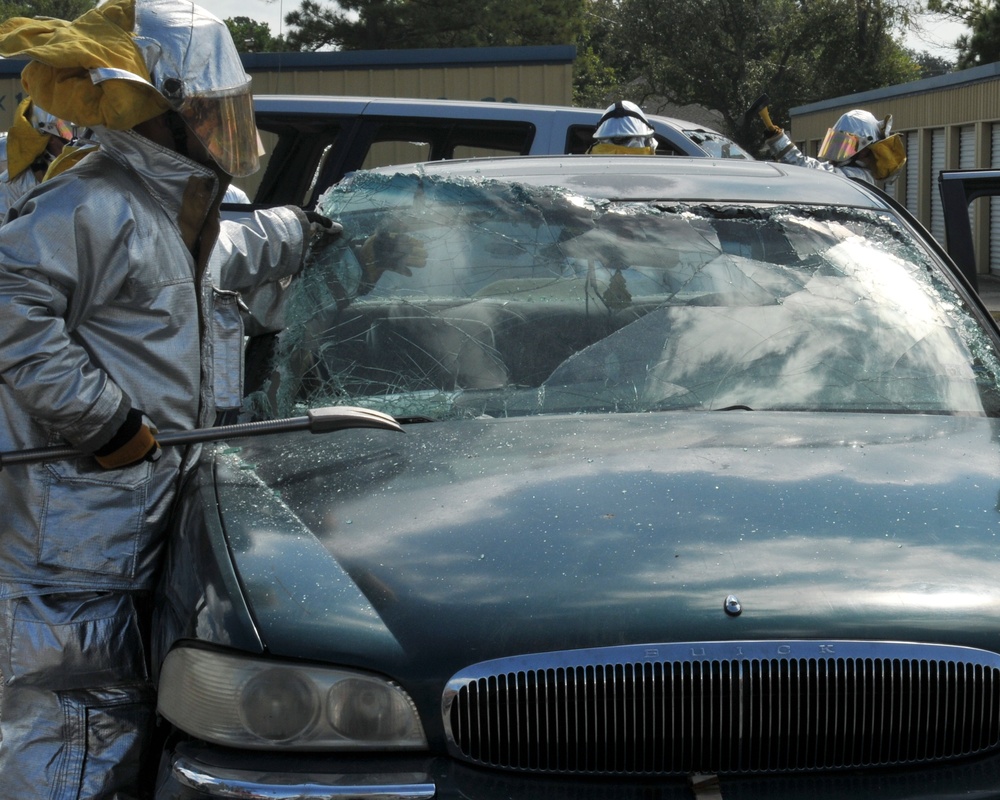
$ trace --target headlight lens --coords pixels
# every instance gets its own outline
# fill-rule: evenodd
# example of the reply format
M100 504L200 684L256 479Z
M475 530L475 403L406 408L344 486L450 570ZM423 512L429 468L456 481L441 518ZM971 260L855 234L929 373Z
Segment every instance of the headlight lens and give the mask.
M247 729L262 739L278 742L290 740L308 733L316 719L318 708L315 685L290 669L277 668L266 670L250 678L242 688L240 708L241 720Z
M346 736L374 741L391 742L404 735L410 726L411 709L405 696L384 682L367 678L348 678L337 683L328 694L328 704L329 718L334 728Z
M158 710L166 719L193 736L225 746L261 749L272 747L284 749L425 749L426 739L412 700L399 686L378 676L349 670L304 666L236 654L181 646L171 651L164 660L159 681Z

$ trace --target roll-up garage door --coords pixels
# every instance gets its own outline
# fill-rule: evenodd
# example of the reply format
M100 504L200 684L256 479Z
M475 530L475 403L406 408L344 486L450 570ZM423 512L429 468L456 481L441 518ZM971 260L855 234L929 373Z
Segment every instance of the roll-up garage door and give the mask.
M906 190L904 204L909 211L916 217L919 213L919 194L920 190L919 169L919 148L920 140L919 133L915 131L906 135L906 143L907 161L905 166Z
M945 161L945 129L936 129L931 132L930 138L931 154L931 201L930 230L933 236L941 243L945 244L945 229L942 203L938 187L939 174L944 169Z

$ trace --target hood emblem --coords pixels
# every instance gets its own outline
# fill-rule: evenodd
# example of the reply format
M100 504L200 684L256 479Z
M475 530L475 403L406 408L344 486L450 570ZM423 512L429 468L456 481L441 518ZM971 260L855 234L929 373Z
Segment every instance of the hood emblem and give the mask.
M732 617L738 617L742 612L742 605L739 599L735 595L731 594L726 597L724 604L724 609L726 614Z

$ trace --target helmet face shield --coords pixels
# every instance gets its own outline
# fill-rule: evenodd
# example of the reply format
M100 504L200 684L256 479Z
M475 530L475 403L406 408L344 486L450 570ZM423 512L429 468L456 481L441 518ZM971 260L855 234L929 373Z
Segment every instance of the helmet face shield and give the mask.
M187 98L178 109L178 113L221 169L233 177L244 177L256 172L259 166L259 154L258 137L254 116L252 97L248 85L245 92L220 96L199 96Z
M846 161L854 157L864 146L859 136L853 133L829 128L818 152L819 158L835 163Z

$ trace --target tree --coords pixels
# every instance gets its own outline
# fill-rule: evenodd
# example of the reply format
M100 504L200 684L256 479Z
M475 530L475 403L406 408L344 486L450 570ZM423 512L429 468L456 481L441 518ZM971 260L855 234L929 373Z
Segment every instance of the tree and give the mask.
M584 7L587 0L342 0L334 4L322 0L302 0L300 7L285 16L285 23L291 28L286 38L293 49L312 51L324 48L338 48L348 50L532 45L573 43L581 32Z
M721 113L728 133L746 147L755 149L762 137L759 120L744 117L747 109L764 91L770 96L772 118L779 125L791 107L824 98L862 91L915 79L920 72L901 44L896 31L910 22L912 11L908 0L619 0L616 31L617 51L627 59L618 64L631 86L642 91L639 103L656 96L678 105L697 104Z
M281 52L289 49L283 37L273 37L269 25L244 16L240 16L224 19L235 43L238 51L247 53L270 52Z
M928 78L950 73L955 70L956 64L946 59L932 54L926 51L922 51L918 52L910 51L909 54L911 58L918 66L920 70L920 79Z
M977 20L971 34L960 36L957 42L958 52L958 69L964 69L989 63L1000 61L1000 7L996 4L991 8L987 9Z
M960 36L956 42L958 53L957 65L960 70L1000 60L1000 0L929 0L928 5L929 10L943 14L967 25L972 31L968 34Z
M16 16L27 17L51 17L66 20L73 20L97 5L97 0L0 0L0 21Z
M575 106L604 107L617 92L620 81L619 70L612 64L621 60L614 52L615 41L613 31L616 24L616 0L587 0L581 33L576 41L577 55L574 67L574 83L573 96Z

